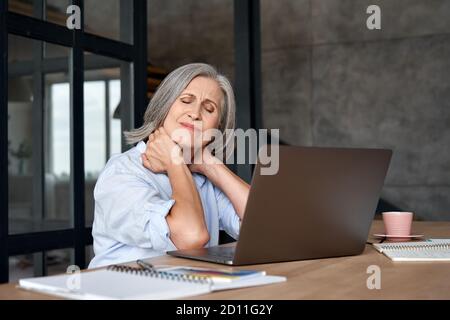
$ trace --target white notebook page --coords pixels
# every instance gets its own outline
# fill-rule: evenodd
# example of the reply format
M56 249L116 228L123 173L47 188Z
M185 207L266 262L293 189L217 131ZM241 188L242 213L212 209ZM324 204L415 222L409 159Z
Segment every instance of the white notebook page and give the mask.
M450 239L430 239L426 241L412 242L400 242L388 243L374 244L374 247L380 252L381 252L394 261L450 261Z
M67 283L73 279L73 275L61 275L57 276L23 279L19 281L19 286L27 289L49 293L65 297L79 299L170 299L190 296L207 293L211 291L210 285L206 283L202 284L198 283L163 279L141 275L133 274L102 269L94 271L80 273L80 290L74 291L69 290Z

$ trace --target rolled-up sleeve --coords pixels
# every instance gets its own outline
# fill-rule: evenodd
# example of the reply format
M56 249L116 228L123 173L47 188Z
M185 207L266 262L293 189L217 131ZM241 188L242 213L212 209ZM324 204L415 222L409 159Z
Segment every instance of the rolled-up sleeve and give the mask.
M123 172L112 166L102 172L94 190L96 227L103 235L125 244L145 248L151 248L157 251L162 251L175 250L176 248L170 238L170 230L167 223L166 218L175 201L172 199L163 199L158 189L153 185L133 174L128 172Z
M240 219L233 206L231 202L225 194L218 188L214 186L214 190L217 202L219 214L219 228L225 231L232 237L237 240L239 236L240 223Z

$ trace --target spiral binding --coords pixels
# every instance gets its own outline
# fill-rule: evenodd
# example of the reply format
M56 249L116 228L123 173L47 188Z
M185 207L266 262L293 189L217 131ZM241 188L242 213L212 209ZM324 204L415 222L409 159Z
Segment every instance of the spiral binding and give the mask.
M387 245L384 249L395 250L417 250L421 249L424 250L428 249L445 250L449 250L450 248L450 243L437 243L439 244L433 243L435 244L431 244L411 245L401 245L391 244Z
M126 273L131 274L142 276L147 276L167 280L187 282L201 284L211 284L213 280L209 277L205 277L186 274L179 274L173 273L166 271L162 271L143 269L125 265L112 265L107 267L107 270Z

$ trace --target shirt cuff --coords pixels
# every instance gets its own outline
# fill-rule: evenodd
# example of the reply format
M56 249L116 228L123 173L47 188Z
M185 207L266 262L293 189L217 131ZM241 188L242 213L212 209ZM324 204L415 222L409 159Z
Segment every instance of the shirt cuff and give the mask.
M144 209L147 214L147 221L144 221L147 223L146 232L148 232L152 246L154 250L163 252L177 249L173 243L170 238L170 230L166 220L166 217L176 200L171 199L158 203L147 203L144 205Z

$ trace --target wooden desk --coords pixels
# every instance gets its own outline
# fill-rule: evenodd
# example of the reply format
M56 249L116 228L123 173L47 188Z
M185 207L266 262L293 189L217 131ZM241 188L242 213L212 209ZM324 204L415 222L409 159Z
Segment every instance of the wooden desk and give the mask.
M194 297L190 299L450 299L450 262L395 263L376 251L368 244L363 254L357 256L270 264L247 266L241 268L266 270L268 274L287 276L287 282L263 287L248 288L218 292ZM450 222L414 222L412 230L416 233L423 233L428 237L445 237L450 238ZM25 291L17 288L15 283L0 285L0 299L56 299L46 295ZM155 264L210 266L221 267L214 264L176 258L168 256L163 256L148 260ZM381 269L381 289L368 289L366 283L369 276L366 269L371 265L378 265ZM374 221L370 234L383 231L382 221ZM374 239L369 236L369 242Z

